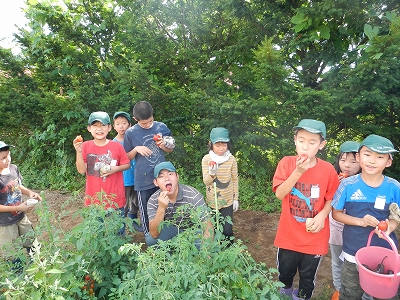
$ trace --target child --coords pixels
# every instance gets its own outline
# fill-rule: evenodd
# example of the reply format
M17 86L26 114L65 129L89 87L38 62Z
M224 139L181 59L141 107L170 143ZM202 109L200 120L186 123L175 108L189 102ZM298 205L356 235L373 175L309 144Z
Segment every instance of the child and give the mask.
M343 262L340 257L342 250L342 233L344 224L336 221L332 217L332 213L329 214L330 228L330 237L329 242L331 254L332 276L335 291L330 300L339 300L339 292L341 284L340 279L341 273L341 269ZM338 179L341 180L347 177L360 173L361 169L356 157L359 147L359 143L354 141L345 141L340 147L340 151L334 164L335 169L338 175ZM366 300L370 298L362 298Z
M136 159L135 176L135 185L134 187L137 192L141 223L145 237L149 232L147 210L147 202L151 195L159 189L153 184L154 167L159 163L165 161L165 156L164 152L171 153L175 145L169 129L164 123L154 121L152 105L144 100L136 103L133 109L133 115L137 123L126 131L124 138L124 147L130 160Z
M2 258L10 259L16 253L9 248L7 252L6 244L10 244L22 236L22 245L29 252L34 240L34 234L32 225L25 213L29 211L33 208L33 205L27 205L27 202L22 199L23 194L27 195L29 198L41 201L41 196L37 193L30 190L22 185L22 177L16 165L11 164L10 148L15 146L9 145L2 141L0 141L0 254ZM15 264L20 260L16 259Z
M125 209L125 218L127 215L128 218L133 219L133 226L137 232L142 230L141 226L134 220L137 220L138 207L137 198L137 194L134 188L134 171L136 163L135 159L130 161L130 168L124 171L123 172L125 191L126 202ZM118 142L123 146L123 141L126 130L131 127L131 118L129 114L125 112L119 111L114 114L113 118L114 122L114 129L117 133L117 136L113 140Z
M393 240L397 247L397 239L394 231L399 224L394 220L390 219L389 205L392 203L400 204L400 183L392 178L383 175L384 169L391 166L392 162L392 153L397 152L394 148L392 143L386 138L376 135L370 135L361 142L357 157L362 170L360 174L355 175L341 182L332 202L333 210L332 216L337 221L344 223L343 236L343 249L342 254L344 258L342 269L341 278L340 299L359 299L363 296L363 291L359 283L359 276L355 259L355 253L361 248L366 247L369 234L375 227L378 234L372 238L371 245L381 246L392 249L385 239L379 239L382 235L377 228L379 221L385 220L389 228L385 231Z
M202 165L203 181L206 186L206 202L211 208L216 209L214 185L214 181L216 184L216 189L218 210L220 215L224 219L229 216L233 222L233 212L237 211L239 207L239 203L238 199L239 195L238 190L238 174L237 161L230 151L231 147L229 132L226 128L218 127L212 129L210 134L209 153L204 156L202 160ZM233 243L233 230L231 222L225 221L223 224L223 234Z
M120 143L107 139L107 135L111 130L110 117L106 112L98 111L93 113L89 116L87 129L93 137L93 140L82 142L78 142L76 138L73 143L76 150L76 166L79 173L86 175L85 205L98 204L104 205L105 209L114 208L120 211L123 216L126 199L122 171L126 170L130 168L130 162L123 147Z
M298 125L293 128L295 132L294 141L296 148L297 156L286 156L279 162L273 178L273 189L278 199L282 200L282 211L274 244L278 247L277 260L277 265L279 273L279 279L285 286L281 289L281 293L291 296L295 299L303 298L307 299L311 298L314 288L314 282L317 270L322 256L328 252L329 229L329 221L327 217L331 209L331 201L339 183L338 177L332 165L316 157L317 152L323 149L326 143L326 128L323 122L311 119L302 119ZM293 291L293 279L298 270L299 274L299 288Z

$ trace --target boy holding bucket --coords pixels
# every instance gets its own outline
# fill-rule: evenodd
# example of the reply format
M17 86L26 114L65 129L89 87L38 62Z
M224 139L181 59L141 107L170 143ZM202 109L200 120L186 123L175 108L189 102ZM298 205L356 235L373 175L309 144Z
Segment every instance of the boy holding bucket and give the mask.
M360 174L349 177L342 180L332 202L333 209L332 214L334 219L345 224L343 232L343 249L342 254L344 261L342 269L341 280L340 299L348 300L361 299L364 292L361 287L359 281L359 275L355 259L355 255L358 250L366 246L370 232L374 229L378 236L374 235L372 238L371 245L384 247L391 249L390 244L386 240L382 239L382 235L378 229L377 226L380 221L385 221L388 226L386 234L391 237L397 247L398 245L397 239L394 231L399 224L391 217L389 207L391 203L400 204L400 183L393 179L382 174L385 168L390 167L392 163L392 153L396 152L391 141L383 137L376 135L370 135L361 142L356 158L359 162L362 170ZM397 294L396 296L391 299L397 299ZM346 212L342 212L345 208Z

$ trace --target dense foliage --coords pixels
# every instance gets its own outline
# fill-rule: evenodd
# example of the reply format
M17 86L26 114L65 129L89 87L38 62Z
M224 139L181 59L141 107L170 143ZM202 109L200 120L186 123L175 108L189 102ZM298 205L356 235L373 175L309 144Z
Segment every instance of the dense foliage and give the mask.
M228 242L221 239L222 233L216 232L214 240L202 239L202 235L196 234L196 227L192 227L176 237L144 251L141 244L131 243L132 234L122 236L116 234L121 227L123 221L116 213L108 212L102 207L91 206L83 209L73 216L63 210L60 216L51 214L45 198L41 205L37 205L36 212L40 215L35 230L38 241L34 245L34 250L27 256L24 250L12 252L12 259L21 258L19 273L9 261L0 261L0 299L55 299L214 299L280 299L278 289L282 284L276 280L276 269L267 269L264 263L256 263L240 240L227 247ZM78 218L79 224L67 233L57 225L62 218ZM201 212L192 212L191 223L201 226ZM199 250L195 245L196 238L202 242ZM69 204L83 200L78 198L71 198ZM133 227L128 223L127 233L132 233Z
M0 48L0 79L1 139L19 146L13 152L14 161L21 165L24 175L38 188L77 189L83 185L75 170L72 140L78 133L89 139L86 124L90 112L103 109L111 115L118 110L131 111L134 104L141 100L148 100L154 107L156 120L165 122L172 130L177 142L176 150L167 157L177 164L190 182L199 182L202 156L207 152L206 146L211 128L217 126L228 127L234 144L234 154L238 158L240 175L247 184L264 188L271 178L277 163L282 156L294 153L291 128L303 117L323 120L328 126L328 145L320 156L333 162L341 142L350 139L360 140L371 133L381 134L392 140L396 147L400 145L399 122L400 71L399 64L400 38L399 3L395 0L377 1L373 0L273 1L201 0L179 1L140 0L136 1L114 0L73 1L29 0L26 15L30 21L28 28L22 28L16 37L22 49L20 55L13 55L10 50ZM397 178L400 166L396 160L387 173ZM246 197L246 192L241 188L241 196Z

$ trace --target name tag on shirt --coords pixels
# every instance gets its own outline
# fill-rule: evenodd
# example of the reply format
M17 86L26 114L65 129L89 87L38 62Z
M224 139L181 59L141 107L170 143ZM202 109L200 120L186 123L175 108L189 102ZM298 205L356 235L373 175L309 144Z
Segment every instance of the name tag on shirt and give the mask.
M378 195L375 200L375 203L374 208L382 210L384 209L386 201L386 196L380 196Z
M319 198L320 193L320 189L318 185L312 185L311 188L311 194L310 198Z

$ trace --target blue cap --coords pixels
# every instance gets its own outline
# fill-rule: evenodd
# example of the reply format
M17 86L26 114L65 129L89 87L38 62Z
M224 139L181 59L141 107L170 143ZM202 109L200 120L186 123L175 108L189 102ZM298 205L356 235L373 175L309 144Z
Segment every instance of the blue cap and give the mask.
M341 153L358 152L358 151L360 147L360 143L353 141L345 141L340 147L340 151Z
M113 119L114 121L117 117L122 116L126 118L130 124L131 122L131 118L129 114L123 111L119 111L115 113L113 117Z
M297 126L293 127L293 130L297 131L298 130L303 129L309 132L319 134L323 137L324 141L326 138L326 128L325 124L321 121L310 119L304 119L300 121L300 122Z
M111 124L109 115L105 112L101 111L96 111L98 112L93 112L89 117L88 121L88 125L92 125L94 122L98 121L102 123L104 125Z
M220 127L215 127L217 128L213 128L210 133L210 139L213 144L217 143L218 142L224 142L228 143L230 140L229 136L229 132L226 128Z
M383 137L378 135L371 134L362 141L359 148L365 146L371 150L377 153L384 154L392 154L390 153L398 152L394 147L391 141L386 138Z
M176 170L172 163L168 161L164 161L166 162L162 162L156 165L154 169L154 178L156 178L158 177L160 172L165 169L171 172L176 172Z

